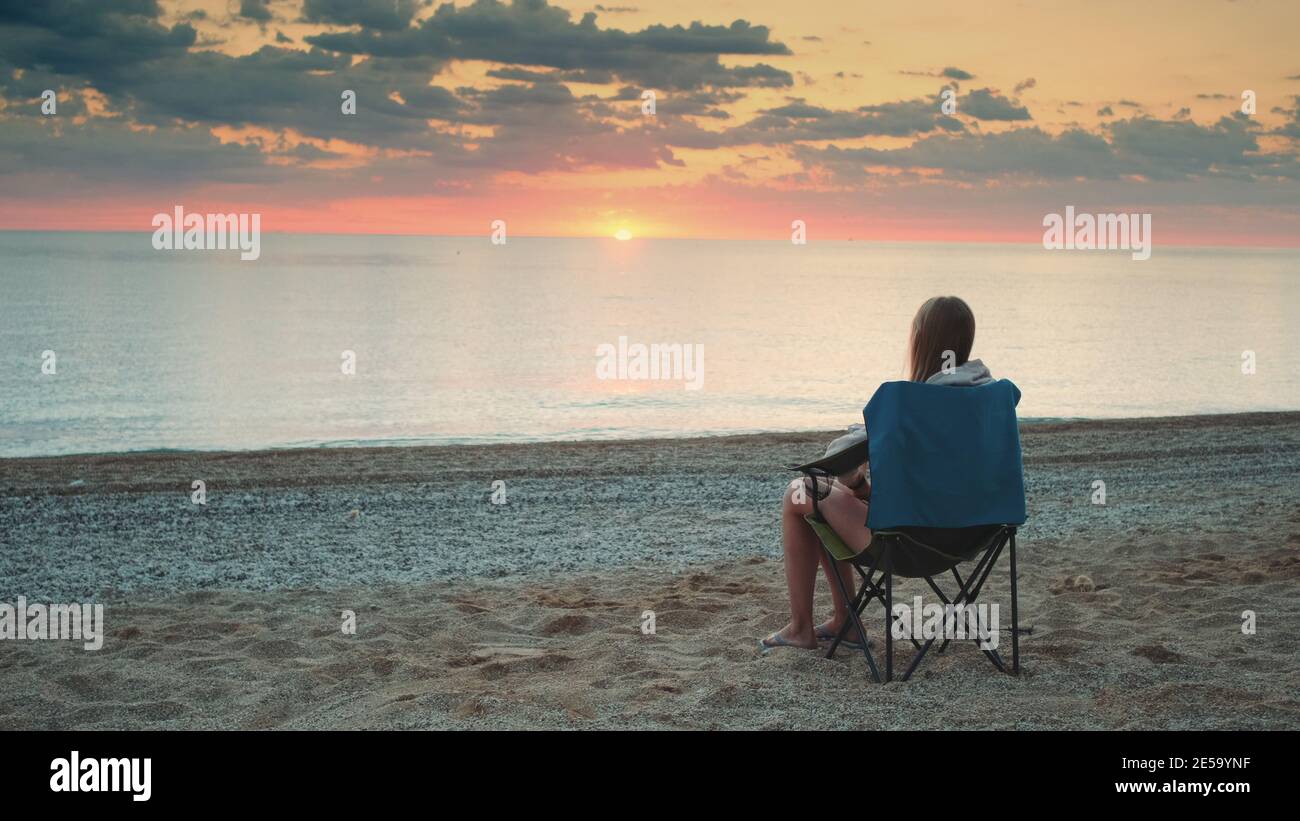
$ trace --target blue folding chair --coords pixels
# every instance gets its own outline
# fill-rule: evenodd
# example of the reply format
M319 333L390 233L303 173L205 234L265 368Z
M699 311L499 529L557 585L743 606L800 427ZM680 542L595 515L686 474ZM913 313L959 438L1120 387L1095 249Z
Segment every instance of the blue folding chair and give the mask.
M827 523L818 509L820 478L829 481L835 469L799 467L812 482L813 513L807 518L833 561L850 561L862 579L862 587L852 596L838 573L832 574L848 603L848 617L826 655L831 658L851 627L855 628L872 677L878 683L881 678L860 617L869 601L880 601L885 611L885 682L893 678L893 577L923 578L943 604L973 608L987 578L1004 549L1009 553L1012 655L1010 671L994 648L975 642L999 671L1019 674L1019 629L1016 566L1016 531L1026 518L1022 461L1016 412L1021 391L1007 379L975 387L954 387L912 382L889 382L881 386L864 409L872 490L866 526L873 532L870 544L860 553L854 553ZM914 636L910 637L917 651L902 678L908 681L938 636L921 642ZM933 578L950 572L959 590L950 598ZM963 581L957 567L968 560L976 564ZM938 652L943 652L951 640L945 637Z

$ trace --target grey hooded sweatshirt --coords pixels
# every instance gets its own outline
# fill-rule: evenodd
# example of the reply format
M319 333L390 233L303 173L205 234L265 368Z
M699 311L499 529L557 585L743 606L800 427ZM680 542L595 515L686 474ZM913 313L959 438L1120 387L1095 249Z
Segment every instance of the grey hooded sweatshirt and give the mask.
M969 387L978 386L993 381L990 371L980 359L973 359L957 367L949 373L941 371L927 378L926 383L946 386Z

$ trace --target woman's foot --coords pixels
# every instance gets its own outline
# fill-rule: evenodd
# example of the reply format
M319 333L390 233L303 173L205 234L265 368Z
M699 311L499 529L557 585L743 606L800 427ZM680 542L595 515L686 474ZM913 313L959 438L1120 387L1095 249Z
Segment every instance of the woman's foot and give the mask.
M838 634L844 622L844 619L830 619L814 628L815 636L818 640L833 640Z
M831 619L814 628L815 636L819 641L832 641L838 636L844 620ZM856 629L850 627L840 645L856 649L861 647L860 637ZM868 638L868 646L873 648L873 644Z
M816 649L819 641L811 628L806 629L806 632L801 633L794 630L792 623L760 641L761 648L765 651L779 647L794 647L804 649Z

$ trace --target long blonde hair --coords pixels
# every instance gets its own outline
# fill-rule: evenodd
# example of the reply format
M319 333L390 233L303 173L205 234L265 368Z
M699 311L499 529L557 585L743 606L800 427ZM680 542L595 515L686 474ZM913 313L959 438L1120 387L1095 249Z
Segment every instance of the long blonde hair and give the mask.
M909 349L909 380L922 383L943 368L945 351L951 351L955 357L953 365L960 366L968 361L975 334L975 318L967 303L955 296L932 297L921 305L913 320Z

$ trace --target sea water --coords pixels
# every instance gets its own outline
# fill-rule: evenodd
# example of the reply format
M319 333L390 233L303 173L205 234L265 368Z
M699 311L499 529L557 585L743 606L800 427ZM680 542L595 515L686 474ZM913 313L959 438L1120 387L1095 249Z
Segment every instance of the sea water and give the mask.
M456 443L654 437L836 428L860 420L861 408L880 381L902 378L911 315L929 295L958 294L972 305L978 326L973 355L1021 387L1021 418L1102 418L1300 409L1300 325L1300 250L1156 248L1148 260L1123 252L1046 250L1039 245L939 244L510 238L504 246L474 238L265 234L258 260L241 261L237 251L155 251L148 233L58 233L0 232L0 456L167 449L242 449L330 444ZM699 352L698 390L685 379L649 378L601 366L601 351L638 349Z

